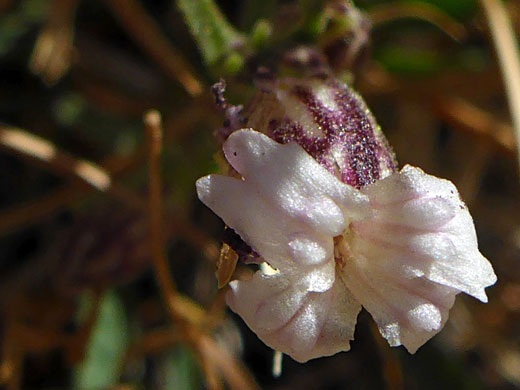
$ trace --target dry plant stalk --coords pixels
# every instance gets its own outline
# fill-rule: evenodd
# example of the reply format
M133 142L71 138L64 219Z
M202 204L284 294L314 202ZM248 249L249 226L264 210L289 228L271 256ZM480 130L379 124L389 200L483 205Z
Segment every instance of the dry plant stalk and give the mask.
M175 303L177 293L174 281L169 274L169 269L164 250L165 246L163 233L162 210L162 189L160 169L160 160L162 145L162 131L161 118L159 112L152 110L145 114L144 121L148 140L149 160L149 200L148 208L150 224L150 234L151 246L156 274L161 291L164 295L165 302L174 323L182 320L178 313Z
M0 220L0 233L10 232L40 220L68 206L94 188L90 186L81 186L71 183L38 198L18 205L2 212ZM206 256L210 261L214 261L218 253L218 245L199 229L188 221L177 221L176 226L180 227L176 233L197 246L203 248ZM117 157L110 157L103 161L98 167L113 179L139 165L146 156L146 145L125 158ZM168 139L181 136L191 130L200 119L200 104L195 103L178 115L174 116L170 123L169 130L165 135ZM19 129L28 137L34 139L34 144L41 144L44 150L50 147L55 148L50 142L31 135L27 131ZM18 142L15 151L23 155L27 154L23 143ZM7 125L6 129L16 129ZM28 153L30 157L41 159Z
M517 154L519 167L520 167L520 54L512 24L502 0L481 0L481 2L486 14L499 61L507 94L510 112L516 137Z
M490 141L504 153L510 154L515 152L515 143L514 132L511 125L502 122L491 114L479 108L462 98L441 96L434 101L434 109L439 116L457 129L468 133L476 137L483 138Z
M0 146L1 146L24 157L29 157L40 161L51 168L53 172L80 182L101 192L109 194L115 198L133 209L142 210L145 206L144 202L137 195L114 182L111 177L108 171L93 162L77 158L67 153L60 151L55 145L48 141L17 128L5 126L0 126Z
M108 161L105 168L95 163L77 158L60 150L51 142L14 127L0 126L0 146L19 155L40 161L50 168L55 173L87 185L87 188L72 184L43 197L37 201L28 203L7 211L0 220L0 232L9 231L17 227L46 215L75 200L89 188L108 194L132 209L143 211L148 206L138 195L115 183L110 171L116 173L126 170L129 166L134 165L136 158L142 154L138 151L135 156L116 166ZM173 219L173 233L182 237L201 248L206 258L213 262L218 255L218 245L203 232L188 221L179 216Z
M391 3L376 6L371 8L369 12L370 18L374 25L380 24L402 18L416 18L424 20L436 26L457 41L463 41L468 34L464 26L436 7L425 3Z
M66 175L76 178L102 192L106 191L111 185L111 179L108 173L95 164L84 160L77 159L69 155L58 150L58 148L50 142L41 138L14 127L0 126L0 145L24 156L28 156L42 161L50 166L54 170Z
M206 383L211 390L220 390L222 386L216 373L220 371L232 389L256 389L257 387L250 375L243 366L224 350L208 335L199 327L211 321L205 311L198 311L194 318L190 305L186 306L187 299L183 300L176 290L175 284L170 274L165 252L165 245L163 232L162 209L162 190L160 168L160 161L162 145L162 123L159 111L151 110L145 114L144 119L148 142L149 160L149 213L151 238L151 244L156 274L161 292L165 300L172 323L178 326L181 334L185 336L187 342L194 348L206 377ZM195 319L198 323L191 322Z
M198 335L186 328L193 324L188 324L184 313L180 313L177 304L178 296L175 284L171 277L164 249L165 245L163 233L162 210L162 189L160 169L160 161L162 145L162 121L159 112L155 110L149 110L144 117L144 122L148 141L149 189L149 202L150 238L156 277L173 324L180 327L179 331L195 349L196 355L205 374L206 383L211 390L220 390L222 386L216 375L216 368L199 350L197 343ZM175 331L170 328L171 333Z
M54 0L46 24L40 33L33 51L29 65L31 70L35 74L40 75L45 82L49 84L54 84L67 72L70 67L73 48L74 30L74 19L75 13L79 0Z
M6 316L7 322L3 331L2 350L2 362L0 366L0 385L6 385L7 390L20 390L24 368L23 364L25 356L32 353L43 353L58 349L64 350L65 355L72 364L82 359L89 337L98 317L102 293L96 290L94 298L94 304L81 328L76 332L71 334L61 331L60 311L62 307L61 302L50 301L45 307L40 307L38 302L34 302L32 297L22 296L10 305L10 309L6 309ZM40 317L43 312L51 316L52 329L43 325L39 327L26 323L28 316ZM54 308L58 314L54 313Z
M146 12L145 10L137 0L106 0L115 15L126 30L141 47L145 51L174 79L179 81L191 96L197 96L201 94L202 90L202 84L196 76L188 63L183 57L169 42L164 36L155 22Z

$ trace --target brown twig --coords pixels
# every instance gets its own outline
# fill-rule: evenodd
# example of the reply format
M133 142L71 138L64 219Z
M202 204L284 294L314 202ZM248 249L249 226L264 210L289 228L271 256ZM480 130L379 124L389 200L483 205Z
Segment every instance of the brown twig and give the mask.
M147 53L173 78L179 81L191 96L198 96L202 91L202 84L195 75L193 71L181 55L169 42L164 36L155 22L146 12L137 0L106 0L115 15L126 30Z
M215 340L207 335L201 334L197 338L197 342L199 347L199 351L202 353L206 360L214 362L216 366L217 366L232 389L237 390L249 390L260 389L254 380L242 364L231 356L227 351L219 347Z
M52 4L46 24L40 33L33 51L29 65L32 72L41 76L44 81L49 84L54 84L69 70L73 48L74 28L74 19L75 13L79 0L54 0Z
M484 140L493 142L502 152L510 154L515 152L515 144L514 131L510 125L501 121L489 113L477 107L466 100L461 98L441 96L433 100L433 106L436 113L445 121L456 128Z
M511 21L507 13L505 6L501 0L481 0L481 2L486 14L499 61L503 77L508 99L509 107L512 118L513 127L515 131L518 163L520 168L520 54Z
M150 237L154 264L159 285L171 317L174 323L184 320L179 316L175 302L177 293L174 281L171 277L165 253L165 245L163 233L162 208L162 187L160 169L160 161L162 146L162 123L159 112L155 110L150 110L144 115L144 120L148 142L148 147L149 155L148 159L149 169L149 188L148 207L150 227Z
M145 114L144 121L147 133L149 153L149 212L152 250L157 279L173 323L180 326L188 341L195 349L202 360L200 365L208 376L206 384L213 390L219 390L221 386L216 376L216 368L220 370L232 389L257 389L256 385L245 369L232 357L226 351L219 347L213 339L200 330L198 325L188 320L192 309L182 310L182 300L176 291L175 284L171 277L164 250L165 246L163 233L162 212L162 196L160 168L160 160L162 144L162 127L160 114L154 109ZM199 321L202 322L205 312L201 312Z
M170 275L168 264L165 254L165 246L163 233L162 210L162 190L160 168L160 161L162 145L162 122L159 112L155 110L149 110L144 117L144 121L148 140L149 160L149 212L151 241L156 277L170 316L173 323L181 327L189 342L195 349L201 360L200 365L207 376L206 379L208 387L212 390L220 390L222 387L218 378L215 379L216 369L214 363L209 360L200 352L197 344L197 340L200 336L193 331L187 331L187 325L185 316L180 312L177 304L178 296L174 282Z
M56 146L49 142L20 129L0 126L0 145L7 149L20 155L41 161L50 167L55 172L73 179L79 179L87 187L73 186L67 186L43 197L37 202L32 201L5 212L0 219L0 233L9 231L30 221L37 219L55 211L82 195L89 187L99 191L107 193L134 210L145 210L147 205L139 196L114 182L109 170L89 161L78 159L71 155L60 151ZM214 262L218 254L218 246L209 236L188 221L179 216L172 219L173 228L172 233L180 236L202 249L205 257ZM133 158L123 161L107 160L106 166L116 173L122 172L135 164L135 160L141 153L137 152Z
M424 20L436 26L455 40L460 41L464 40L467 35L465 27L456 21L447 14L443 12L438 8L429 4L423 3L395 3L385 4L372 7L369 11L370 18L373 24L377 25L402 18L416 18Z
M0 126L0 145L23 156L31 157L40 160L48 165L56 171L69 176L75 179L79 179L84 183L102 192L106 191L111 186L111 178L102 168L93 163L75 158L58 150L58 148L50 142L15 127Z
M213 390L223 390L224 386L216 366L211 360L207 358L202 356L197 349L196 356L201 368L204 375L204 380L206 385L208 389Z
M40 161L50 167L53 171L87 185L98 191L111 194L115 198L133 208L142 210L145 206L144 201L135 194L127 190L116 183L114 183L108 171L96 164L87 160L79 159L67 153L60 151L55 145L48 141L17 128L5 126L0 126L0 146L23 156L32 158Z
M0 213L0 234L12 231L29 224L34 223L66 207L93 189L89 186L78 186L73 183L64 186L48 194L44 195L40 198L23 203ZM195 103L179 114L174 115L170 121L169 131L165 135L167 139L176 138L186 134L202 118L197 114L200 113L200 104ZM132 155L124 158L109 158L102 162L100 165L109 175L113 179L127 171L139 165L146 157L146 146L135 151ZM191 230L179 229L179 233L186 232L187 236L185 237L188 241L196 238L198 240L203 234L196 235L189 232L198 230L193 226ZM199 241L193 241L195 245ZM209 239L205 242L212 242Z

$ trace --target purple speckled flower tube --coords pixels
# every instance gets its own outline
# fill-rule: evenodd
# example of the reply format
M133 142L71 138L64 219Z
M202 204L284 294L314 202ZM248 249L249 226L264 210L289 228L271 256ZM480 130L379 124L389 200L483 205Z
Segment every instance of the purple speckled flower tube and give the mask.
M335 175L342 181L357 188L361 188L391 174L396 168L396 159L384 135L361 97L346 85L334 79L317 77L303 80L293 79L274 80L270 88L264 83L262 88L247 111L247 126L260 131L282 144L296 142L308 153L330 172Z

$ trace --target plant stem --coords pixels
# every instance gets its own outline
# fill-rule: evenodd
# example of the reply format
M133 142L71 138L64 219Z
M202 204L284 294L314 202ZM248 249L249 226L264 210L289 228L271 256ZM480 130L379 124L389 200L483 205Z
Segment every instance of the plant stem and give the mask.
M509 17L506 8L501 0L481 0L481 2L486 14L495 46L504 81L506 91L515 134L519 166L520 170L520 55L514 31Z

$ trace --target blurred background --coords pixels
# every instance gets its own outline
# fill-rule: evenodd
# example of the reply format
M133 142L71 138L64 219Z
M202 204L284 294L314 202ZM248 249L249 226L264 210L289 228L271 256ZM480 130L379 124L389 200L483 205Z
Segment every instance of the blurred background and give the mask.
M493 41L513 31L520 34L520 2L491 0L355 1L356 9L346 1L283 0L0 0L0 363L0 385L7 389L326 389L520 389L520 219L518 157L506 92ZM194 180L219 169L213 157L220 146L213 134L225 118L216 108L209 88L222 77L227 81L226 96L232 104L246 104L255 93L253 78L260 66L280 75L304 73L315 66L353 85L364 97L395 150L400 164L410 163L455 182L474 217L482 253L492 261L499 282L488 290L488 305L460 294L443 331L414 354L386 345L366 312L361 312L351 351L300 365L285 356L281 376L273 377L273 353L224 305L223 290L218 290L214 273L224 229L223 223L195 198ZM515 50L504 50L501 55L515 57ZM491 16L505 7L502 19Z

